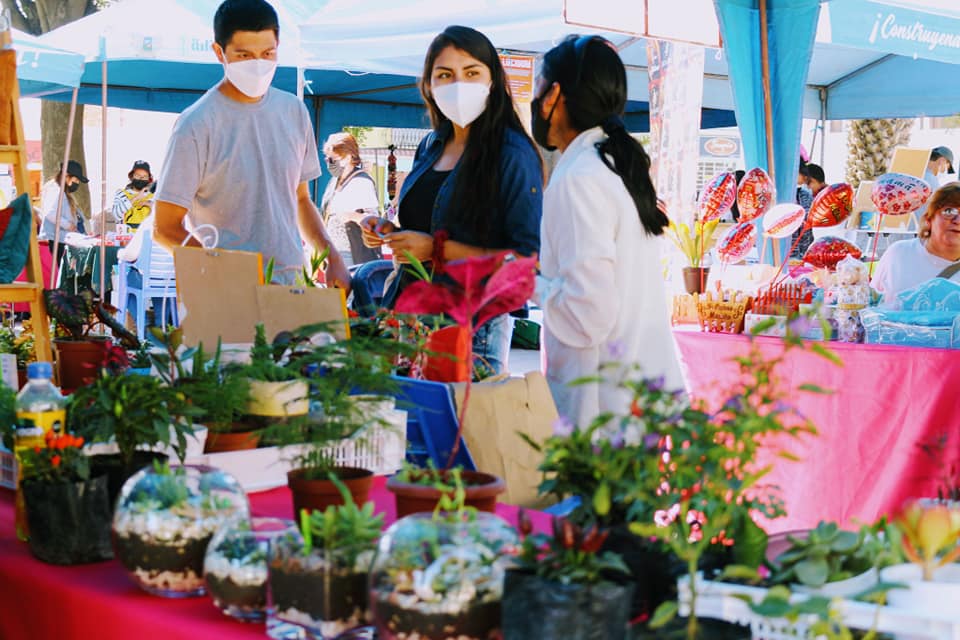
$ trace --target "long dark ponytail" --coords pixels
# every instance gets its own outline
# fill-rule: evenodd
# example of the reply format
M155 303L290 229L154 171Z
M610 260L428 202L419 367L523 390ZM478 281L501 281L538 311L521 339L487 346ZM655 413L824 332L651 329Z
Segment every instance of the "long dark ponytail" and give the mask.
M579 132L598 126L602 127L608 138L597 145L602 160L609 169L620 176L634 203L644 229L651 235L661 235L670 221L657 207L656 191L650 176L650 159L643 147L626 129L622 119L627 99L626 71L617 51L610 42L598 36L570 36L544 55L542 74L550 83L557 82L564 97L571 128Z

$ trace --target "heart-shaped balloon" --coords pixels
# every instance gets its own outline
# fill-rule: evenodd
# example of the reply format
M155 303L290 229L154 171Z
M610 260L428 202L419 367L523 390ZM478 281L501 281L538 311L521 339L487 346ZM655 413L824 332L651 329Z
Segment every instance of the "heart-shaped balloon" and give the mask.
M700 196L698 205L701 221L708 222L718 219L732 207L737 198L737 187L736 178L733 173L727 172L716 175L704 188Z
M772 207L763 217L762 223L765 236L773 238L783 238L792 235L803 223L806 213L801 205L789 203L784 203Z
M740 183L737 195L737 202L740 214L739 222L746 222L757 218L766 213L776 200L776 191L774 183L768 174L762 168L755 168L747 172Z
M757 228L752 222L742 222L730 228L717 244L717 251L721 262L725 264L733 264L743 260L755 244L757 237Z
M878 212L883 215L903 215L916 210L923 206L930 197L932 192L930 187L924 180L908 175L896 173L887 173L876 179L871 195L871 199Z
M833 270L840 261L849 256L859 259L862 254L858 247L840 238L830 236L822 238L811 244L804 256L804 262L811 264L815 267Z
M837 183L826 187L818 193L811 206L805 228L809 229L815 227L828 227L837 225L847 219L853 210L854 190L848 183Z

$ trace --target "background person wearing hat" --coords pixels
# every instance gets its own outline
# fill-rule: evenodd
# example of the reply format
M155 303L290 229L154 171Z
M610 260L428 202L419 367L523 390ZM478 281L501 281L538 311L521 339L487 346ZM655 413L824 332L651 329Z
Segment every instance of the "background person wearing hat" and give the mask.
M954 172L953 165L954 157L952 152L948 147L940 146L932 149L925 174L923 179L928 183L932 191L935 191L941 187L940 179L940 175Z
M84 217L74 195L80 184L89 182L79 162L71 159L67 165L66 174L65 191L61 207L60 231L59 238L60 243L55 265L60 263L64 250L64 241L67 234L73 232L84 233ZM45 183L41 192L41 202L42 218L40 231L38 236L39 240L47 240L52 253L56 229L57 205L60 192L61 170Z
M150 167L146 161L137 160L128 174L128 184L115 192L111 214L114 222L126 225L135 230L150 214L152 210L152 202L154 194L151 188L154 182Z

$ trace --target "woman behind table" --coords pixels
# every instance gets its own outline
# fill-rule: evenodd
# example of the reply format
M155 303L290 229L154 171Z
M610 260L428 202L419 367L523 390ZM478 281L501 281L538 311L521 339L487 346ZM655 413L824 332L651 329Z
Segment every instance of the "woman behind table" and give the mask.
M362 219L378 212L379 204L374 179L363 170L358 143L350 133L334 133L326 139L323 150L331 177L322 198L320 211L330 238L348 266L359 264L380 258L379 251L363 246L359 224Z
M132 229L136 229L151 214L154 194L151 188L155 183L148 162L141 160L137 160L128 174L129 183L115 193L111 214L114 222L126 225Z
M407 253L422 261L430 261L435 254L448 261L509 249L524 256L539 252L539 231L542 206L543 169L540 155L516 114L499 56L490 41L478 31L462 26L450 26L434 39L427 53L420 88L435 129L422 140L415 155L413 166L402 187L399 197L398 226L384 219L368 218L363 223L364 242L369 246L389 245L399 266L385 296L384 306L391 307L401 289L415 279L408 263ZM509 318L505 313L492 319L476 330L473 349L478 361L499 374L506 370L511 331Z
M640 364L644 377L663 377L667 389L683 388L669 322L658 240L669 220L657 207L656 193L649 174L650 161L642 147L625 128L621 117L627 100L626 70L611 43L597 36L571 37L546 53L531 105L534 137L541 146L562 151L544 195L541 266L535 299L544 310L546 374L560 413L584 427L604 411L624 412L630 399L611 386L594 384L569 387L571 380L594 374L606 363Z
M938 276L960 283L960 182L952 182L938 189L928 202L926 210L921 220L919 237L893 243L882 256L878 264L871 283L872 287L883 294L883 306L894 307L898 294Z
M62 170L45 183L41 191L41 203L42 217L38 240L47 240L52 254L56 232L57 206L60 201L59 245L55 264L59 265L65 250L64 241L68 233L84 233L84 216L74 195L82 183L89 183L88 177L84 176L82 167L77 161L69 160L66 170L65 192L60 200L60 182Z

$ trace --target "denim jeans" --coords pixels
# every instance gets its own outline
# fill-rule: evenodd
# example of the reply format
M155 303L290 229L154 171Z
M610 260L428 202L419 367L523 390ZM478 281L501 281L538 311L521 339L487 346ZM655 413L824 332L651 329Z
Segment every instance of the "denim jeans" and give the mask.
M508 314L502 314L491 319L475 331L473 343L474 361L474 368L483 368L492 371L491 375L498 375L507 372L509 352L512 334L512 321Z

